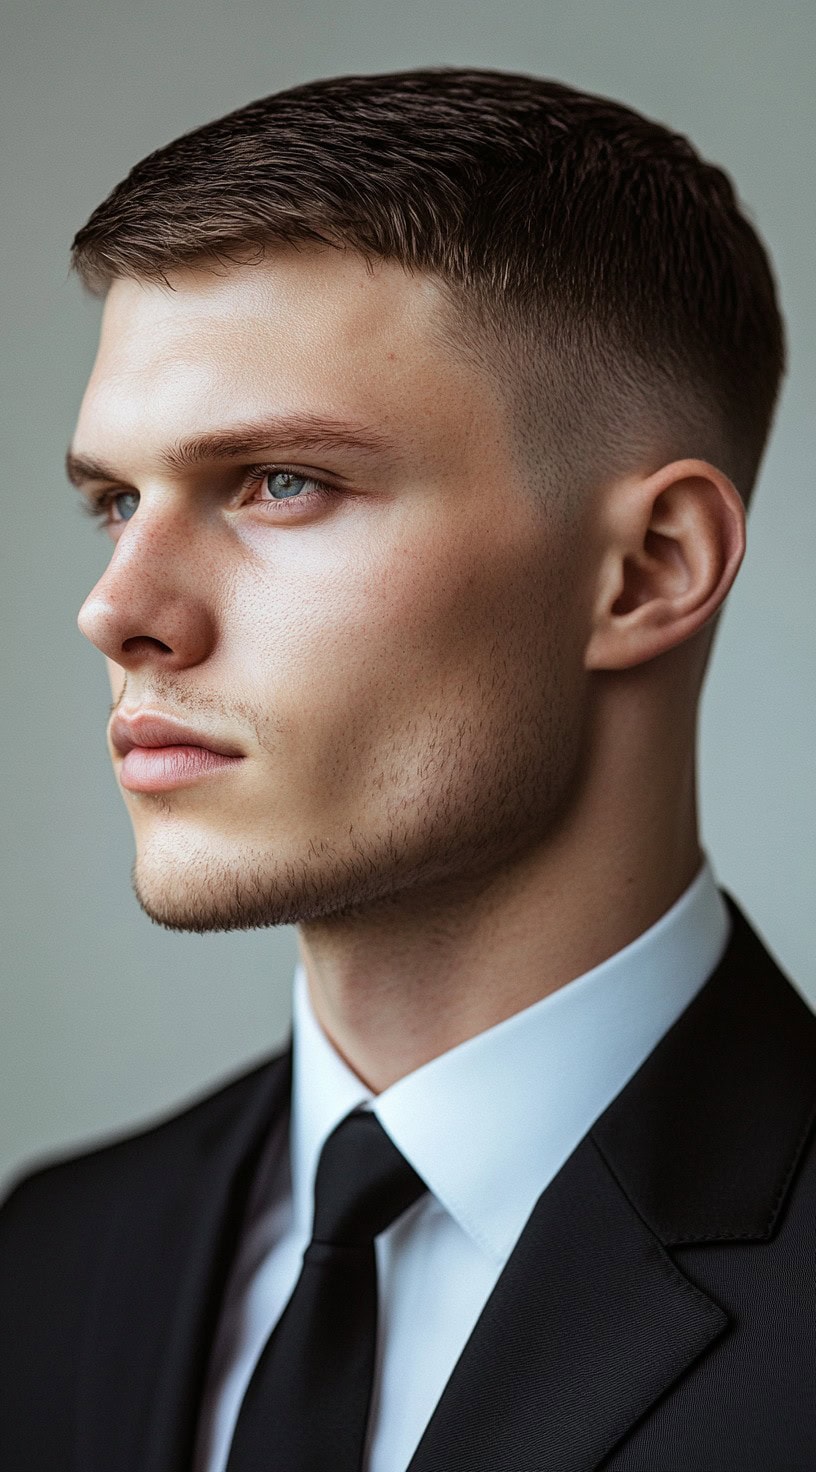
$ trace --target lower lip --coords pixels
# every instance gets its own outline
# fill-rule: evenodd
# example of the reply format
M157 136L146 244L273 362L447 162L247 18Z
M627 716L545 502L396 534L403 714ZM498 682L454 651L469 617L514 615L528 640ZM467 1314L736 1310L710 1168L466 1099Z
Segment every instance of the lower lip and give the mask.
M206 748L190 745L173 745L164 747L134 747L124 756L118 777L122 786L132 792L158 792L191 785L207 775L237 766L244 757L225 756Z

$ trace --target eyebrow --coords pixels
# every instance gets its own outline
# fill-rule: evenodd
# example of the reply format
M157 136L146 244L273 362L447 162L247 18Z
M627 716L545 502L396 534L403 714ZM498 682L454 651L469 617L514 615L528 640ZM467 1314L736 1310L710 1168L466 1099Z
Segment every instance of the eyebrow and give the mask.
M159 466L171 473L179 473L207 461L250 456L272 452L276 444L295 446L303 450L326 452L348 449L368 455L381 455L394 448L380 431L372 427L314 415L285 415L257 422L241 423L227 429L178 440L158 456ZM65 460L65 472L70 483L79 488L93 480L121 481L128 479L114 468L69 446Z

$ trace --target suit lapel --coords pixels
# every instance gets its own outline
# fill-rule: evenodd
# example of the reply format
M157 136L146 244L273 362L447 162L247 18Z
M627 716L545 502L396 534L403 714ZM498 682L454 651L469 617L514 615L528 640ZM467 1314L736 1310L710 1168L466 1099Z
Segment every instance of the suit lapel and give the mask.
M585 1138L541 1197L461 1357L414 1456L408 1472L470 1472L507 1466L515 1472L587 1472L727 1326L727 1316L681 1274L630 1205L589 1136Z
M732 918L731 940L716 972L589 1132L540 1198L456 1366L412 1459L408 1472L492 1472L499 1466L518 1472L593 1472L637 1421L730 1326L729 1316L676 1265L669 1250L673 1244L756 1240L771 1236L814 1112L813 1046L816 1018L780 971L731 897L724 893Z
M210 1103L191 1143L189 1126L157 1171L155 1145L146 1151L140 1191L138 1180L111 1231L107 1266L102 1273L94 1320L83 1354L78 1461L84 1472L189 1472L202 1390L220 1306L258 1159L272 1126L289 1103L292 1048L233 1087L214 1105Z

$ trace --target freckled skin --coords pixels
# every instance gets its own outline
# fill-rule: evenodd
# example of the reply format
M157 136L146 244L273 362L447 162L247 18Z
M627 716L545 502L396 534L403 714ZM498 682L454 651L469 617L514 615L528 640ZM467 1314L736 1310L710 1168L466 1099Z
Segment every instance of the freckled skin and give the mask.
M108 655L113 690L128 710L144 705L171 710L240 742L249 759L226 778L163 795L125 794L139 845L135 876L142 905L165 924L211 928L306 919L489 867L540 837L572 774L581 704L579 645L582 627L574 529L552 528L512 462L506 425L490 387L430 344L429 318L439 305L393 265L369 274L359 258L320 252L216 277L199 270L180 273L178 293L120 280L108 295L97 362L82 406L75 442L121 467L141 496L137 514L121 527L111 565L82 608L81 627ZM326 455L313 471L350 475L352 492L297 520L275 519L258 506L226 511L212 485L174 478L157 468L160 447L189 433L269 413L309 409L375 424L398 446L398 464L369 465Z

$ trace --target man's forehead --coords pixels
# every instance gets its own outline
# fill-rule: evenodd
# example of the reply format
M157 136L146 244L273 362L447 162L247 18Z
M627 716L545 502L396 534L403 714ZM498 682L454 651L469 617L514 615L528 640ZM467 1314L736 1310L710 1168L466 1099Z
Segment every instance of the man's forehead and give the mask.
M420 273L407 273L399 263L387 260L367 261L358 251L307 247L274 248L264 260L230 266L202 261L168 272L162 281L117 278L108 291L102 320L101 349L121 351L135 338L141 347L195 335L203 340L210 333L228 348L231 337L265 340L282 327L311 336L347 333L346 347L352 348L359 337L429 337L436 318L444 311L445 298L434 278Z
M398 423L416 424L417 416L445 421L448 405L461 415L472 376L436 341L429 324L439 306L425 280L409 277L398 264L383 261L370 270L357 252L288 250L262 264L217 271L201 264L171 273L166 284L123 279L113 282L106 300L99 350L83 401L74 438L77 455L88 456L144 433L147 426L165 439L212 434L267 418L314 420L317 438L325 419L329 439L333 422L373 446L379 427L384 449Z

